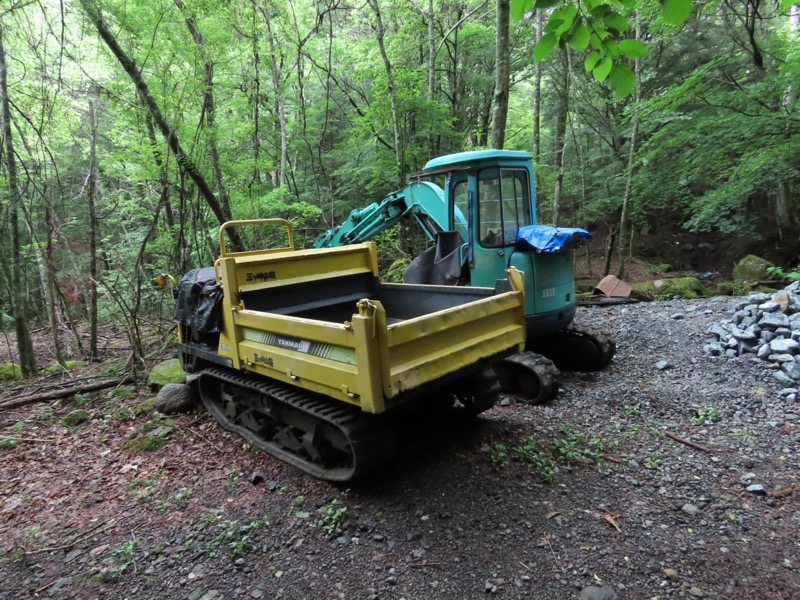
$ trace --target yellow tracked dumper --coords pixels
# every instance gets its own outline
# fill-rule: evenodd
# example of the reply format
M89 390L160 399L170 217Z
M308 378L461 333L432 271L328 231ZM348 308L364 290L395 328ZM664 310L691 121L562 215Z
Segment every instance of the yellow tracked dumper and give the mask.
M178 352L185 371L198 374L196 380L203 403L222 426L237 433L266 452L317 477L333 481L351 481L390 458L394 444L385 414L415 403L456 406L475 415L494 405L500 389L491 364L523 349L525 341L525 314L522 273L513 269L493 288L395 284L380 282L374 242L324 249L295 250L290 222L280 219L228 222L220 228L220 257L212 267L187 272L177 289L175 320L178 324ZM227 252L223 237L227 228L261 224L285 227L286 246L268 250Z

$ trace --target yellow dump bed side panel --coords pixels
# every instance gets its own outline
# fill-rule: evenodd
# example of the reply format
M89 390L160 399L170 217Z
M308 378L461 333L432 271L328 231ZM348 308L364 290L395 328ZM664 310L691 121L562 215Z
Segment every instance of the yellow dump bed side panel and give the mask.
M356 355L356 341L353 331L348 325L331 323L246 310L236 311L235 320L241 331L241 340L238 345L240 358L246 369L284 382L355 404L361 405L361 393Z
M251 292L281 286L367 273L377 276L378 272L377 261L373 243L368 243L321 250L317 249L281 252L261 255L236 256L230 259L235 261L235 288L240 292Z
M509 292L389 326L387 334L390 369L390 388L386 395L390 397L456 371L463 367L517 346L521 351L525 341L525 330L519 326L524 322L524 294L517 292Z
M219 354L230 358L235 369L250 371L358 406L366 412L381 413L391 406L392 399L405 392L510 349L520 348L524 341L524 298L521 285L514 285L515 291L485 297L387 326L387 313L378 300L365 298L353 303L353 311L342 324L289 314L294 304L281 310L247 308L251 298L278 297L288 300L296 299L292 284L312 293L314 304L327 300L326 294L339 278L355 275L377 276L376 245L369 243L336 248L250 254L228 255L217 261L217 275L224 288L222 308L223 330L220 335ZM431 293L437 293L436 286L431 286Z

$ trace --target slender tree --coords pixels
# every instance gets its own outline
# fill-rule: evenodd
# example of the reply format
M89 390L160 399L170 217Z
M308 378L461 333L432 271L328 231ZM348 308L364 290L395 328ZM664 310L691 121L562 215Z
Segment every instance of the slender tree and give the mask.
M385 42L385 29L380 9L379 0L367 0L375 16L375 34L386 74L388 91L390 100L396 164L396 183L399 188L405 183L405 163L403 150L401 142L398 115L398 104L395 86L393 67L386 51Z
M496 65L495 70L496 76L494 88L493 109L491 137L491 147L500 149L504 148L508 110L510 79L510 13L509 0L496 0Z
M53 257L53 237L52 233L54 229L52 219L52 210L50 206L46 204L45 209L45 224L47 232L47 241L45 245L46 285L46 298L47 310L50 323L51 337L57 362L64 368L66 363L62 349L60 338L60 324L58 316L57 301L57 285Z
M536 168L535 173L536 190L540 189L541 183L541 178L539 166L541 159L541 125L542 103L542 62L537 62L535 66L533 87L533 157ZM543 10L540 9L536 11L536 40L538 41L543 36L543 23L544 19ZM537 211L541 209L537 202Z
M208 138L209 154L219 194L220 202L223 211L229 219L232 213L228 194L223 177L217 140L217 134L215 120L214 80L214 63L207 50L205 41L193 16L188 14L185 20L188 29L192 37L198 52L202 58L204 67L203 90L203 112L208 132ZM174 0L177 7L183 12L188 13L182 0Z
M271 79L278 117L280 133L280 162L276 183L280 189L286 184L286 177L288 162L288 125L285 106L286 104L281 83L281 73L278 61L277 47L275 41L272 18L269 5L270 0L264 0L262 7L262 13L264 17L265 34L270 52L271 62Z
M125 52L106 24L98 7L90 0L79 0L82 7L103 41L131 79L144 102L156 126L163 136L178 162L192 180L219 222L223 223L233 217L226 212L224 205L220 203L196 164L182 146L175 131L165 119L159 106L151 94L148 86L135 62ZM227 232L233 247L238 250L242 250L243 246L235 229L229 228Z
M553 163L556 174L553 194L552 223L557 226L560 217L565 166L567 120L569 116L569 103L571 75L569 67L571 63L570 52L568 48L564 51L565 61L568 66L563 72L561 83L558 87L558 101L555 128L553 139Z
M26 296L21 253L18 208L21 198L17 175L17 168L12 133L12 120L7 80L7 64L4 43L5 32L3 23L0 22L0 106L2 110L2 127L9 196L8 207L9 225L11 229L11 261L1 261L6 266L10 262L10 296L13 306L19 365L23 377L33 376L37 370L33 346L28 325L28 300Z
M89 309L90 336L89 353L92 359L96 359L98 355L98 286L100 258L98 254L99 221L96 203L97 179L97 119L94 100L89 100L89 130L90 140L89 169L87 191L87 206L89 226L89 284L90 288Z
M637 141L639 125L639 103L641 99L641 78L640 59L635 59L634 64L634 72L636 79L635 85L633 115L631 123L631 132L629 141L626 182L619 222L618 265L617 277L621 278L625 277L625 252L627 236L630 226L630 217L631 193L634 174L637 148ZM635 36L636 41L641 37L641 24L637 17Z

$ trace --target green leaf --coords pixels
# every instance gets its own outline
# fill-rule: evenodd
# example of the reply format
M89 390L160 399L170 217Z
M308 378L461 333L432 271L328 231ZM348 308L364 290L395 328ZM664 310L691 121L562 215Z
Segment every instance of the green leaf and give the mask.
M614 66L611 70L609 76L609 83L617 98L623 98L631 93L635 85L636 80L635 75L627 64L622 63Z
M791 6L795 3L795 0L781 0L781 1L779 5L779 12L782 13L789 10Z
M609 57L613 62L619 59L621 53L618 42L612 37L609 37L602 42L602 47L597 47L604 55Z
M572 23L578 11L576 6L573 4L569 4L563 8L565 19Z
M612 11L605 15L603 20L607 28L615 31L619 34L624 33L628 27L628 23L626 18L618 13Z
M575 17L577 13L577 7L570 5L553 11L544 28L544 32L555 32L558 37L559 37L571 28Z
M571 4L563 8L564 25L563 23L562 28L561 34L567 31L573 26L574 21L577 14L577 7Z
M563 19L558 11L556 11L550 16L543 29L544 33L555 33L561 27L563 23Z
M591 71L595 68L602 57L601 53L596 50L587 55L584 62L584 66L587 73Z
M585 50L588 46L590 35L590 31L587 26L581 23L574 30L568 40L568 44L575 50L581 52Z
M661 11L661 15L664 19L667 22L674 25L680 25L686 20L691 12L691 0L663 0Z
M510 0L510 12L511 18L515 21L520 21L523 15L530 10L534 0Z
M602 58L593 71L594 78L599 82L601 82L605 80L609 74L612 68L612 60L607 56Z
M598 31L595 28L590 35L590 42L594 48L600 48L603 43L603 39L608 36L608 32L602 30L603 37L600 36ZM592 28L591 24L589 28Z
M557 43L558 39L555 33L551 32L543 36L535 45L533 58L535 63L544 59L550 54Z
M648 54L648 50L647 46L635 39L625 39L620 41L618 45L621 52L625 57L636 59L646 57Z
M534 0L532 6L533 9L540 9L549 8L557 5L560 0Z
M600 21L607 13L611 11L610 7L605 4L600 4L595 7L591 9L590 13L592 17L594 17Z

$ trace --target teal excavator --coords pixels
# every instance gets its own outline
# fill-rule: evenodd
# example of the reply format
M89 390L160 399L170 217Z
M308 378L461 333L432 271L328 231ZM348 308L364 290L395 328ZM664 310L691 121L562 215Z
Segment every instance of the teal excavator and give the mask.
M353 210L342 224L327 231L317 238L313 247L341 246L367 241L406 218L416 220L431 243L430 247L411 262L404 274L403 283L493 287L509 267L514 267L525 274L526 329L527 333L526 351L509 357L494 366L504 390L532 403L541 403L553 397L557 391L558 368L587 371L600 369L612 359L616 349L613 338L604 330L579 326L573 323L576 311L573 259L574 250L592 238L584 229L554 227L537 224L532 161L530 154L523 151L483 150L457 153L430 160L421 172L414 175L410 184L365 208ZM429 179L444 179L444 188Z

